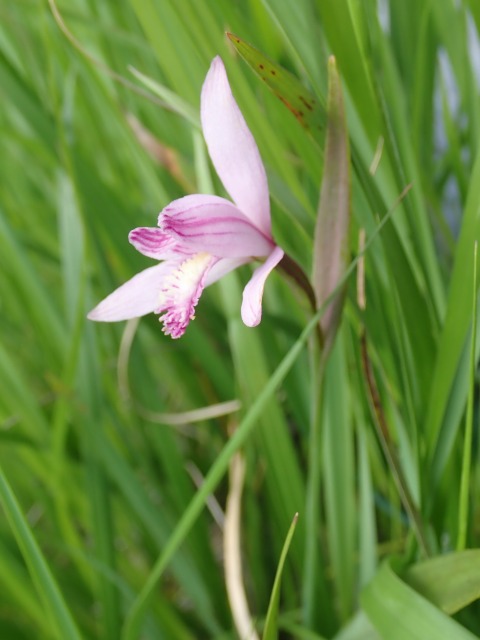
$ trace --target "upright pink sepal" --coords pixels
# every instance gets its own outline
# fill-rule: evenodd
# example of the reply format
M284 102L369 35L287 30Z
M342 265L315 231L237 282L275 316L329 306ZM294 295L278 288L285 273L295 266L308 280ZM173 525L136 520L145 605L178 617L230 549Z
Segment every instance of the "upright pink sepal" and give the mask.
M201 119L203 132L213 164L225 188L242 212L265 234L270 238L271 230L269 196L267 178L257 145L232 94L224 65L221 58L217 56L212 63L202 89L201 100Z

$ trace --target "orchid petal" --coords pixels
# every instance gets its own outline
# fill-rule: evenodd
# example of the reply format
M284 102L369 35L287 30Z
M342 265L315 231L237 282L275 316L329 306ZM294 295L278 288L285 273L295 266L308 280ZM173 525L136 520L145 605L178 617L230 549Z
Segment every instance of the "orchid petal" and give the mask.
M284 256L284 252L281 248L277 246L262 265L256 269L250 280L244 289L241 313L244 324L250 327L256 326L260 323L262 315L262 299L265 282L269 274Z
M216 198L205 198L204 203L182 210L177 207L167 207L159 217L159 224L163 232L175 238L179 246L197 252L206 252L219 257L228 257L233 258L255 256L266 256L272 251L273 243L259 231L239 209L229 201Z
M169 262L162 262L137 274L117 289L96 306L87 316L91 320L106 322L122 321L142 316L155 310L158 305L159 296L165 276L175 267L175 263Z
M164 213L172 215L203 205L212 204L224 204L232 206L232 202L225 198L219 196L208 194L190 194L177 199L168 204L160 213L158 219L158 223L160 226Z
M178 250L176 240L162 230L155 227L140 227L132 230L129 234L128 238L131 244L142 254L158 260L163 260L171 258L177 254Z
M205 285L206 287L216 282L229 273L239 267L249 262L251 258L235 258L237 259L221 258L212 267L208 273L205 280Z
M217 56L212 63L202 89L201 100L201 119L203 132L212 161L224 187L241 210L263 233L270 237L271 233L270 208L267 178L257 145L232 94L224 65L221 59Z
M199 253L178 264L176 268L164 279L162 289L154 312L163 314L160 318L164 325L163 332L173 338L178 338L183 335L189 323L195 316L195 308L205 285L206 275L217 260L207 253Z

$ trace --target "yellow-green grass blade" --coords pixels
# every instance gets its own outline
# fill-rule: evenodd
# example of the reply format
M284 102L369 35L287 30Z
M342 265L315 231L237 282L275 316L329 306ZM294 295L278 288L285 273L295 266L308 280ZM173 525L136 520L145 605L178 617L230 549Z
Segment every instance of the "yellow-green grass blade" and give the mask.
M480 240L480 209L478 205L480 198L480 154L478 154L472 171L468 196L462 220L462 225L457 245L450 283L446 315L440 338L429 396L426 429L431 451L436 445L455 378L467 337L468 328L471 318L471 298L465 295L465 291L471 291L473 286L473 275L471 264L474 242ZM441 468L437 469L438 463L434 456L431 467L432 473L438 477L441 475ZM449 425L449 429L456 429L458 423L454 422ZM466 401L466 386L461 392Z
M458 552L466 548L467 541L467 535L471 518L470 511L470 492L472 461L472 444L474 429L474 407L476 364L477 320L478 294L477 279L478 257L478 245L476 242L474 246L473 265L472 320L471 334L470 365L467 404L465 423L464 443L462 461L462 469L460 486L457 543L456 548Z
M298 518L298 513L296 513L286 537L276 571L275 578L272 590L264 628L262 636L263 640L275 640L278 636L278 612L280 599L282 574L285 562L287 556L291 541L295 532L295 529Z

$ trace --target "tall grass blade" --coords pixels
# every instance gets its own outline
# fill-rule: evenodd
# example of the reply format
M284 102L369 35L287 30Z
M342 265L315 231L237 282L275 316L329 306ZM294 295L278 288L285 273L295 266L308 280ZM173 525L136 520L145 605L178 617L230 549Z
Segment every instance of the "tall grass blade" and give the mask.
M67 606L61 591L28 525L12 490L2 470L0 468L0 500L13 532L33 580L39 596L44 603L48 614L51 618L55 629L55 636L60 640L67 638L74 640L81 640L81 635Z

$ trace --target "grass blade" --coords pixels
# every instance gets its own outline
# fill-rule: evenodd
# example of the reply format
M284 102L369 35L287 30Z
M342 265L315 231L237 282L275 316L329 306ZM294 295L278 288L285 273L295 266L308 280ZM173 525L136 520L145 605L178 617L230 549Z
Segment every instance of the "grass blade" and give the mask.
M23 556L27 565L40 597L43 601L56 629L56 636L61 640L68 638L72 640L81 640L81 636L62 595L60 590L34 537L21 511L20 507L2 470L0 468L0 500Z
M475 241L474 250L473 271L474 275L473 280L473 301L472 318L469 385L466 418L466 425L464 437L464 443L459 503L459 526L457 542L457 551L463 550L466 546L469 517L469 491L471 474L472 458L472 446L474 415L475 379L476 367L476 339L477 317L478 290L477 283L477 269L478 245Z

